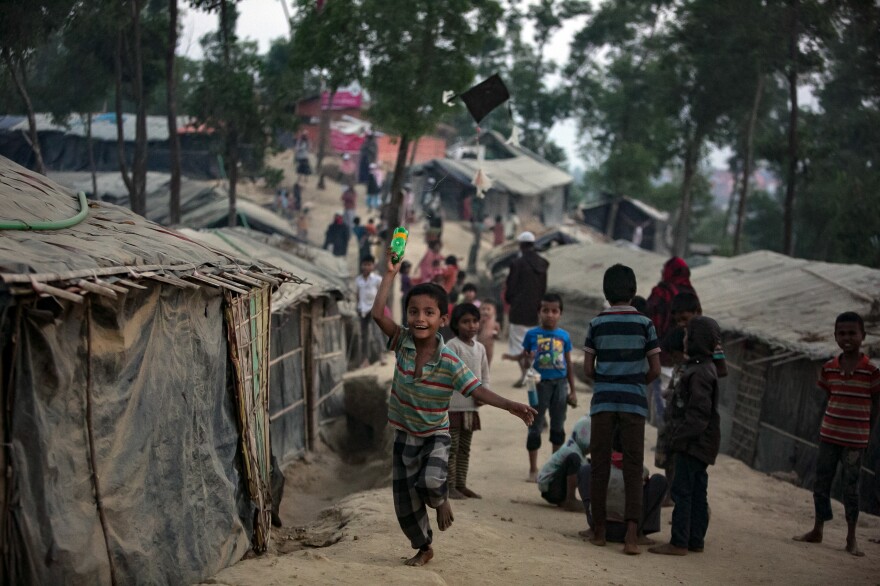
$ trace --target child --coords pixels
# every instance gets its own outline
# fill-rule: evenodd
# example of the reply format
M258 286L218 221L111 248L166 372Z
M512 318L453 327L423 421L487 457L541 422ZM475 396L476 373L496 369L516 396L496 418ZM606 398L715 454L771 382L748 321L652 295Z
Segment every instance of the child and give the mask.
M631 268L618 263L606 270L603 280L603 290L610 307L591 320L585 342L584 374L588 380L594 380L594 390L590 412L592 419L592 464L590 498L595 535L589 542L599 546L606 545L606 502L610 472L613 428L619 426L622 446L626 501L624 517L627 523L624 552L632 555L641 553L638 544L638 525L642 512L645 420L648 414L646 386L660 375L659 346L653 322L629 305L636 292L636 278Z
M483 344L486 349L487 357L490 366L491 366L494 350L494 341L500 337L500 325L497 320L497 307L495 301L488 299L484 299L479 307L481 316L480 323L480 331L478 335L478 341Z
M673 392L685 365L684 334L688 324L693 317L702 316L702 309L698 297L693 292L682 292L673 297L670 308L674 328L661 343L661 347L669 356L673 364L673 369L669 384L660 397L655 397L654 409L657 414L658 441L655 453L655 465L665 469L666 476L670 483L674 476L674 460L668 456L668 438L666 432L666 418L667 403ZM712 355L718 378L728 376L725 356L719 337L719 342ZM665 506L671 506L671 500L667 499Z
M533 425L529 428L526 445L529 457L529 482L536 482L538 474L537 461L538 451L541 446L541 435L544 425L544 415L549 409L550 419L550 441L555 453L565 441L564 421L566 417L567 403L576 406L575 384L570 355L572 346L569 334L564 330L557 327L563 308L563 301L559 295L550 293L543 296L539 311L539 326L527 331L523 341L523 357L529 358L542 378L537 386L538 398L537 416ZM565 390L567 380L568 394Z
M380 334L371 318L371 310L382 278L374 272L375 258L370 255L365 255L360 262L360 273L355 280L357 295L357 310L360 320L360 349L359 360L362 368L370 365L371 344L374 348L378 347L381 363L385 365L385 359L382 350Z
M880 371L860 349L865 337L864 323L859 313L845 312L836 317L834 337L843 353L827 362L821 368L818 385L828 396L824 415L820 428L820 436L813 493L815 509L815 525L809 533L792 538L799 542L822 543L824 523L833 519L830 498L831 487L839 462L841 469L841 483L847 528L846 552L859 557L865 555L858 547L855 532L859 514L859 481L861 464L880 408Z
M709 519L707 496L708 477L707 467L714 464L720 447L720 418L718 410L718 388L716 368L712 361L712 354L720 339L718 324L710 318L698 316L689 321L685 343L685 349L688 357L684 371L672 397L668 432L671 452L675 463L675 475L671 484L671 493L674 504L670 543L649 548L652 553L683 556L690 552L702 552Z
M583 503L577 499L578 475L580 469L586 462L586 456L590 451L591 426L589 417L584 416L575 423L572 434L565 444L553 453L550 459L542 468L537 478L538 487L543 498L552 504L558 505L566 510L575 512L584 510Z
M468 303L472 304L479 309L482 303L477 298L477 287L472 283L465 283L461 289L461 296L458 300L458 303Z
M447 496L447 465L450 443L448 410L451 394L457 392L482 403L504 409L531 425L536 413L529 406L511 401L483 388L480 382L455 353L448 349L438 335L438 329L446 322L448 302L445 290L434 284L420 284L411 289L406 300L406 327L400 327L384 313L392 284L400 265L391 263L392 255L390 249L386 256L389 260L372 308L372 317L389 340L387 347L397 355L389 402L389 425L396 430L392 458L393 496L398 523L417 553L405 563L411 566L422 566L433 558L432 537L426 506L436 509L439 528L446 531L454 520Z
M308 242L309 220L308 214L309 210L309 206L304 206L298 215L296 223L296 237L304 242Z
M449 487L449 497L453 499L472 498L482 498L470 489L466 485L471 443L473 432L481 429L478 409L479 405L474 400L454 393L450 401L449 412L451 443L448 467ZM473 304L465 303L456 306L452 312L450 326L456 337L450 340L448 345L477 377L486 389L489 385L489 366L485 348L479 341L475 340L480 327L480 312Z

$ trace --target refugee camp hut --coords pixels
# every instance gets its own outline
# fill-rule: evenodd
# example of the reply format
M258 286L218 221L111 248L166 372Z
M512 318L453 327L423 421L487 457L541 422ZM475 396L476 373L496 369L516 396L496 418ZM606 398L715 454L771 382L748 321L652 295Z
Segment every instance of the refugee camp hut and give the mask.
M646 298L659 280L662 266L667 258L622 242L612 243L595 243L571 244L552 248L541 254L550 262L548 277L548 291L558 293L564 298L565 310L562 315L560 326L568 330L575 340L583 340L590 320L606 306L602 284L605 270L618 262L634 269L637 281L637 294Z
M472 219L468 210L479 210L480 217L491 218L500 215L504 219L515 213L525 222L533 218L547 225L561 224L568 209L568 190L574 179L564 171L527 149L507 144L499 133L492 131L479 135L479 145L467 145L451 150L449 158L432 160L414 167L414 174L422 178L417 187L417 196L428 189L436 190L440 195L445 219ZM492 182L482 201L474 200L476 191L473 182L478 171L485 173ZM434 178L434 187L429 186L426 178ZM483 152L483 160L478 160L480 148Z
M793 258L767 251L760 251L732 258L718 259L693 271L692 281L700 296L704 312L717 320L724 333L724 347L730 375L721 381L722 449L760 471L794 473L799 484L810 488L814 478L819 426L824 407L825 394L815 385L822 363L840 352L834 340L834 323L837 315L845 311L857 311L866 321L867 336L862 350L874 359L880 357L880 271L857 265L834 264ZM880 457L880 435L875 428L862 468L862 508L878 514L878 485L876 475Z
M292 277L265 262L244 263L108 203L93 202L0 157L0 401L5 407L0 413L0 561L0 584L183 584L197 582L240 560L252 546L258 552L267 548L270 527L268 403L271 289Z
M56 171L90 171L93 162L97 172L119 172L119 152L116 112L94 114L90 121L87 115L74 114L59 123L49 113L36 113L35 118L42 157L47 168ZM188 117L178 117L177 124L180 146L180 162L182 175L189 177L218 179L223 176L222 162L216 154L220 145L219 135L204 127L191 125ZM36 162L28 133L29 127L27 117L22 115L0 115L0 155L26 167L33 168ZM146 132L148 144L146 165L149 171L171 172L171 162L167 116L146 116ZM123 113L121 123L123 134L122 148L129 166L134 158L137 118L135 114ZM241 152L242 163L247 168L252 167L252 148L244 147Z
M667 254L666 236L669 215L637 199L624 196L614 197L605 193L599 200L580 207L583 222L614 240L627 240L644 249L662 254Z
M258 258L301 277L304 281L284 283L273 294L272 301L269 411L271 436L274 456L283 464L317 445L319 426L343 414L342 377L347 369L347 338L340 304L347 289L345 280L315 262L272 246L260 240L261 235L243 228L224 228L204 231L180 230L187 236L215 248L243 258ZM313 248L317 255L325 252Z

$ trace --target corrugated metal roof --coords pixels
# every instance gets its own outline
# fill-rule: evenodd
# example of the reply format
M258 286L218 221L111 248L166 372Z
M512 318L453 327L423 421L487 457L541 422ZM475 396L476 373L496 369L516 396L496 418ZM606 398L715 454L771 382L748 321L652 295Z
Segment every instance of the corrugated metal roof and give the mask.
M713 257L711 263L692 270L691 281L699 296L705 314L715 319L725 331L751 336L783 349L800 353L815 359L822 359L833 355L839 351L834 340L834 322L837 315L845 311L856 311L865 318L867 334L864 350L873 356L880 354L880 270L852 264L836 264L793 258L767 251L758 251L732 258ZM604 299L602 279L605 269L617 262L630 266L636 274L639 295L647 298L658 281L666 257L646 251L613 244L595 243L559 246L542 254L550 261L548 287L574 300L586 298L598 302Z
M174 276L190 276L197 271L211 274L224 272L241 273L251 268L254 272L289 277L275 267L262 261L244 262L192 240L177 232L148 221L127 209L104 202L89 202L87 218L72 227L58 230L0 230L0 278L8 283L34 280L45 283L117 274L123 277L137 277L145 271ZM73 192L0 156L0 218L29 223L67 219L76 216L80 209L78 198Z
M87 118L78 114L73 114L62 124L57 124L49 113L36 113L35 117L38 132L49 132L53 131L82 137L86 137ZM116 113L110 112L94 115L92 121L92 136L94 140L105 141L117 141ZM169 135L166 116L146 116L147 141L166 141ZM13 116L0 116L0 129L7 131L29 131L29 125L26 117ZM136 114L123 113L122 117L123 121L123 133L125 140L134 141L136 134ZM178 117L177 122L178 129L183 128L189 123L189 117Z

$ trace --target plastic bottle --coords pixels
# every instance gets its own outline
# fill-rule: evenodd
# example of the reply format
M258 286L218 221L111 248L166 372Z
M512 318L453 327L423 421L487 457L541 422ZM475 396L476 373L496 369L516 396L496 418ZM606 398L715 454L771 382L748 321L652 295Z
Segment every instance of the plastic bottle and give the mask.
M530 367L526 373L526 378L528 397L528 403L531 407L536 408L539 402L537 388L537 383L540 379L540 375L534 368Z
M408 230L400 225L393 231L390 247L393 253L391 258L392 264L398 264L403 258L408 237Z

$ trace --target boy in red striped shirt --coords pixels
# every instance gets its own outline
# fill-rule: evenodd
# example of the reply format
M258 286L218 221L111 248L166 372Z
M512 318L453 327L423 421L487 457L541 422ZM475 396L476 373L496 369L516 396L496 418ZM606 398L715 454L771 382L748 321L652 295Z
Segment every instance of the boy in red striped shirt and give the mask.
M839 461L841 465L841 481L847 526L846 551L855 556L865 555L858 547L855 533L859 511L859 481L861 464L880 406L880 370L859 350L865 337L864 322L856 312L845 312L838 316L835 323L835 340L843 353L823 364L817 385L829 395L821 426L814 487L814 500L816 515L814 527L809 533L792 538L799 542L822 543L824 523L832 519L830 491Z

